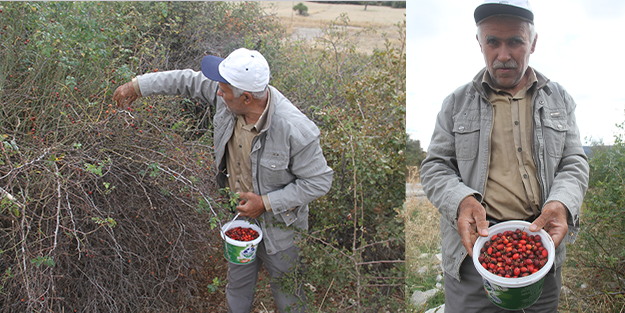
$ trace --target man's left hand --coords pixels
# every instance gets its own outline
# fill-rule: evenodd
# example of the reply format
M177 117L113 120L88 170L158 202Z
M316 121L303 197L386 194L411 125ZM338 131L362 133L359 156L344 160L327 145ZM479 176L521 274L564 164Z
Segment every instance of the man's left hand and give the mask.
M544 206L540 215L532 224L529 230L535 232L542 228L551 236L554 242L555 248L559 248L558 247L568 232L567 215L567 209L560 201L551 201Z
M251 192L244 192L239 194L239 198L240 200L239 205L235 208L240 212L240 216L245 217L249 217L254 219L260 216L264 212L266 211L263 201L261 196Z

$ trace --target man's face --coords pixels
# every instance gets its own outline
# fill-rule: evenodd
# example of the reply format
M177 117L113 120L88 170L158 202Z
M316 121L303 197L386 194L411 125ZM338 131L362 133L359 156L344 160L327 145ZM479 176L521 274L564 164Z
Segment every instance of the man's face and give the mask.
M479 26L477 38L481 48L486 64L488 70L495 86L494 87L509 91L513 90L518 86L522 79L528 66L530 54L534 52L536 42L536 38L530 38L530 32L529 23L517 18L513 18L491 17L482 22Z
M225 83L219 82L219 89L217 92L218 96L222 97L230 111L236 115L245 115L247 112L247 107L242 100L243 95L240 97L235 97L233 92L229 85Z

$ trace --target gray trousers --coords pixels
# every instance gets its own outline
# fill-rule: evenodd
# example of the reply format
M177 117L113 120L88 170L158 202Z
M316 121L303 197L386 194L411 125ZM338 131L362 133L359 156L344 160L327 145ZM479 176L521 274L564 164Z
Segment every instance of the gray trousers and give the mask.
M535 304L523 310L513 311L502 309L493 304L488 298L480 275L475 268L471 258L467 256L461 265L460 272L461 282L446 273L444 278L445 294L445 313L493 313L498 312L505 313L512 312L557 313L560 292L562 284L561 281L561 267L555 268L555 264L545 277L542 294Z
M306 299L301 284L296 291L288 292L281 290L282 286L278 281L281 276L291 271L293 267L299 260L298 253L300 249L296 246L290 248L272 255L267 254L264 243L261 241L258 248L256 258L252 263L241 265L228 263L228 273L226 289L226 295L230 313L247 313L251 311L253 303L255 287L260 269L263 264L270 277L271 290L276 304L280 312L307 312L305 307L298 306L298 302L304 303Z

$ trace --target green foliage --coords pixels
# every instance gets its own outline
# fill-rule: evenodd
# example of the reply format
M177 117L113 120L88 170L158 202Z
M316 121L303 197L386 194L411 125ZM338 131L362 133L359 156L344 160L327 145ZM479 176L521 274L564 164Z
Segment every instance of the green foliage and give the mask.
M31 263L35 265L37 268L41 266L42 264L47 266L50 267L55 267L56 264L55 263L50 257L46 255L47 256L38 256L37 258L31 259Z
M219 287L225 285L225 282L219 278L218 277L214 277L212 283L208 284L207 287L209 291L209 292L213 293L217 291Z
M589 271L592 278L585 282L594 290L605 294L613 303L612 307L621 309L625 302L622 297L613 297L609 295L615 295L625 288L625 218L623 211L625 204L625 143L623 135L625 128L625 123L618 125L619 134L615 136L615 142L613 146L607 146L597 143L592 146L592 156L589 160L590 170L589 188L585 196L583 210L580 220L581 230L574 245L567 246L567 264Z
M358 54L347 31L350 19L344 15L323 31L325 36L312 47L294 45L283 57L289 61L288 71L274 77L274 85L318 123L322 133L321 145L328 163L334 170L333 186L328 194L313 203L310 210L310 231L299 245L308 261L305 280L314 286L331 286L344 290L344 286L352 286L343 295L354 300L352 311L377 311L387 306L402 305L394 298L380 295L403 293L403 269L404 247L403 222L397 218L396 208L402 207L405 196L405 164L406 135L404 126L405 106L405 53L403 45L397 47L389 44L369 55ZM404 24L399 24L398 29L402 37L405 33ZM322 309L332 311L334 307L330 306Z
M426 155L425 151L421 147L419 140L414 140L408 137L406 144L406 166L415 166L420 167L421 163L424 159Z
M293 10L298 12L299 15L307 16L308 14L308 7L301 2L294 6L293 5Z
M118 108L112 100L113 90L140 73L187 68L199 70L201 58L207 53L223 56L242 46L259 50L270 58L278 56L284 31L273 16L266 15L259 2L1 2L0 8L0 167L2 188L16 199L10 200L2 194L0 219L0 273L10 271L0 282L0 311L14 312L113 311L138 311L169 312L179 310L212 311L204 297L190 295L205 291L208 281L204 276L196 280L181 279L180 273L188 273L190 268L201 269L207 252L199 248L218 244L222 239L210 229L227 217L224 212L212 209L209 203L216 194L211 129L212 112L205 105L189 99L157 97L140 99L128 108ZM180 299L189 307L181 310Z
M311 46L285 39L285 30L255 2L4 2L0 4L0 126L0 173L11 173L0 178L3 188L17 198L14 202L3 197L0 209L0 272L5 272L0 292L0 311L139 311L146 308L156 312L214 310L197 291L213 291L224 281L197 281L178 275L204 266L205 246L215 247L221 240L214 230L238 201L230 195L216 206L219 195L213 179L215 168L211 135L212 109L192 99L159 97L141 98L128 108L117 108L111 98L115 88L141 73L188 68L198 70L204 53L224 56L240 46L261 51L272 67L272 83L318 124L322 132L321 143L330 166L336 171L331 193L311 204L311 229L302 242L309 265L306 278L320 290L331 285L331 294L360 311L402 307L403 226L396 213L404 197L405 132L405 44L384 46L370 55L358 54L348 32L349 18L344 15L324 30L324 36ZM326 298L322 311L338 310L342 307ZM398 31L405 37L405 23L398 25Z

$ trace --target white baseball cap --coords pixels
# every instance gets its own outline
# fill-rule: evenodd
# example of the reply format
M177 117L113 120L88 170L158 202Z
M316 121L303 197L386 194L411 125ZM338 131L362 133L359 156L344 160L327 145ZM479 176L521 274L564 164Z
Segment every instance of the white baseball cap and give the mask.
M270 80L270 71L268 63L261 53L255 50L249 50L245 48L239 48L233 52L224 59L213 55L205 56L202 61L201 66L202 73L209 79L229 84L244 91L253 92L264 91Z
M529 21L533 24L534 15L528 0L485 0L483 4L479 5L474 12L474 16L476 24L489 17L495 15L510 15L519 17Z

